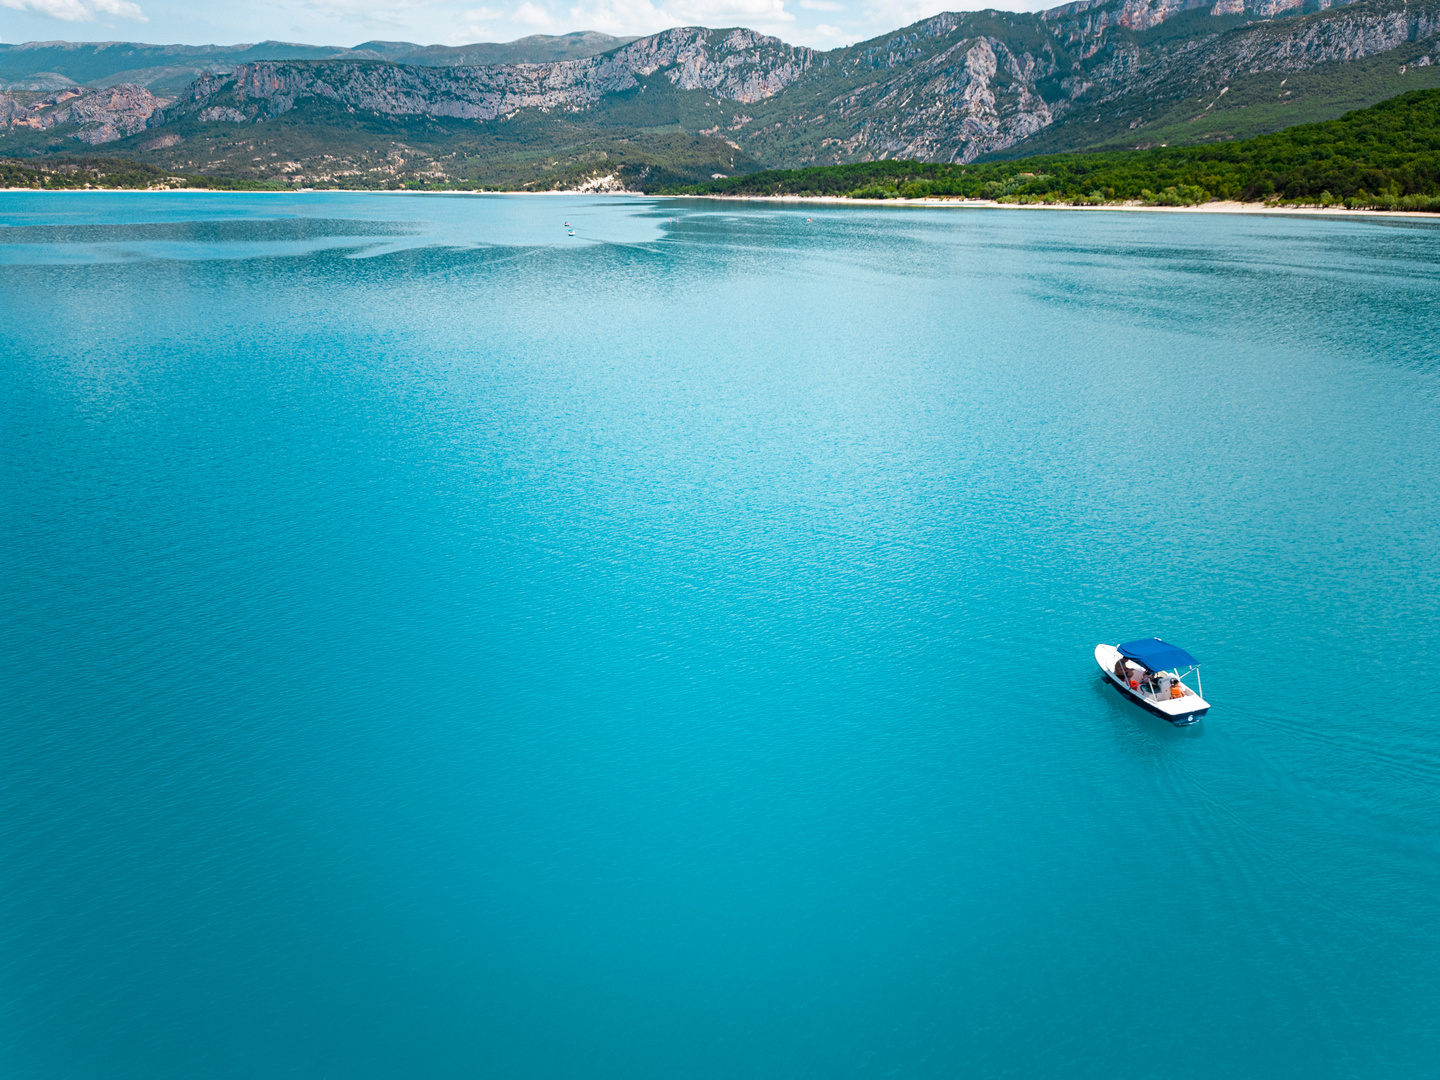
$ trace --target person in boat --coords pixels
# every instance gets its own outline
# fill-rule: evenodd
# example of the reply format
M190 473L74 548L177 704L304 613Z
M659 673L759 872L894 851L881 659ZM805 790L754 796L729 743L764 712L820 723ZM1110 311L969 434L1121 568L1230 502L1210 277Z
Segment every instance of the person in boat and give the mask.
M1138 690L1150 676L1150 672L1138 665L1133 665L1123 657L1119 657L1116 662L1114 670L1121 683L1133 690Z

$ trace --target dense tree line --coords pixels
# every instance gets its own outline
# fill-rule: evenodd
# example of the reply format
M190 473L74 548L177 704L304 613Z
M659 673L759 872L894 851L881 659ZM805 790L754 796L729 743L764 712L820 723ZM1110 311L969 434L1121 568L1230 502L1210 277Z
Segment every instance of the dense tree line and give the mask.
M839 196L857 198L981 198L1023 203L1192 205L1214 199L1440 211L1440 89L1411 92L1326 123L1302 125L1243 141L1123 152L1056 155L969 165L904 161L878 161L851 165L761 172L666 191L691 194Z
M157 187L177 187L222 190L264 190L278 187L272 184L221 177L177 175L156 167L122 159L93 158L88 159L36 162L12 159L0 159L0 188L24 188L42 190L125 189L145 189Z

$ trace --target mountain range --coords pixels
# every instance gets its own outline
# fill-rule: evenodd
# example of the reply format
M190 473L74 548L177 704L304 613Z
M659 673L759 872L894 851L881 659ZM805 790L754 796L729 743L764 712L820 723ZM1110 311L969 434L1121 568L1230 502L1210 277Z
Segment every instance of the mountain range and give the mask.
M424 46L407 42L369 41L351 48L297 44L274 41L226 46L155 45L127 42L84 43L55 41L0 45L0 92L52 92L80 86L104 88L123 83L137 84L159 94L179 92L203 74L228 73L241 64L259 61L348 59L385 61L422 66L477 66L548 63L596 55L635 40L586 31L557 36L535 35L504 44L484 43L461 46Z
M35 87L0 94L0 153L15 156L105 152L170 169L318 186L440 185L614 189L708 179L770 168L892 159L935 162L1231 140L1331 118L1410 90L1440 86L1440 0L1367 0L1332 6L1328 0L1080 0L1041 13L945 12L879 38L826 52L797 46L745 29L678 28L628 42L587 34L454 49L379 42L303 55L261 55L265 50L310 49L273 43L180 54L181 46L0 46L0 77ZM199 73L181 89L117 77L166 57ZM40 86L40 68L17 75L27 62L77 83L52 92Z

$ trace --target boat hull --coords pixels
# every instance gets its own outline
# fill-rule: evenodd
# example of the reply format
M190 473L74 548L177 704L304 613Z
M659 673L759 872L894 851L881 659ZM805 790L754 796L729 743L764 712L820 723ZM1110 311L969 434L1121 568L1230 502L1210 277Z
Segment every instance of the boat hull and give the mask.
M1209 711L1209 704L1193 692L1180 699L1163 699L1158 702L1152 702L1123 683L1114 673L1113 667L1120 654L1114 647L1102 644L1096 647L1095 654L1097 665L1106 681L1127 700L1148 712L1169 722L1176 727L1190 726L1199 721Z

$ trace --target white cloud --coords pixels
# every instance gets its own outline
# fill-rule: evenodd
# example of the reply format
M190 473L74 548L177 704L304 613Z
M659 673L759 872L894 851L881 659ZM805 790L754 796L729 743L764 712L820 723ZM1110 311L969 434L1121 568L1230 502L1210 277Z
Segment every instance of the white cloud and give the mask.
M672 0L666 6L666 10L682 16L687 23L710 26L760 25L794 21L794 16L785 10L784 0Z
M448 24L445 31L445 43L451 45L460 45L481 41L492 40L497 36L494 30L495 25L507 18L504 12L483 6L479 8L468 9L461 12L457 21Z
M378 32L391 36L410 34L414 27L436 21L436 15L453 24L458 13L449 5L438 5L427 0L320 0L302 0L292 9L297 15L301 12L311 13L325 25L337 24L357 33ZM297 22L294 41L314 34L313 30L301 28ZM304 19L305 24L315 25L311 19ZM268 3L272 10L280 5Z
M143 22L148 20L139 5L127 0L89 0L88 6L92 7L97 13L112 15Z
M0 6L67 22L82 22L93 21L98 16L109 15L146 23L148 19L138 5L128 0L0 0Z
M527 0L514 11L510 17L510 21L539 30L553 30L555 23L549 12L533 3Z
M865 6L870 25L880 27L875 33L883 33L891 29L898 29L937 14L948 8L931 0L871 0ZM992 0L987 6L1000 6ZM973 9L978 10L980 5L976 4Z
M678 26L701 26L716 27L743 26L773 33L796 20L785 8L785 0L665 0L658 6L649 0L580 0L569 12L568 26L577 29L591 29L615 35L648 34Z
M853 32L826 23L818 23L811 30L810 38L817 44L826 44L832 46L849 45L858 39L858 35Z
M1066 0L981 0L974 2L945 4L940 0L869 0L865 5L868 26L872 27L871 34L880 34L893 29L898 29L939 14L944 11L977 11L987 9L1014 11L1038 11L1056 6Z
M647 0L582 0L569 10L570 25L578 29L589 29L616 35L652 33L677 24Z
M963 10L987 7L1027 11L1053 5L1060 0L549 0L249 0L237 5L205 0L0 0L0 25L7 39L21 38L41 20L61 20L69 27L68 36L124 37L107 26L129 20L145 24L153 40L197 42L253 40L271 38L329 44L352 44L372 38L455 43L507 41L531 34L594 30L617 35L651 34L674 26L749 27L798 45L827 49L884 34L944 10Z

